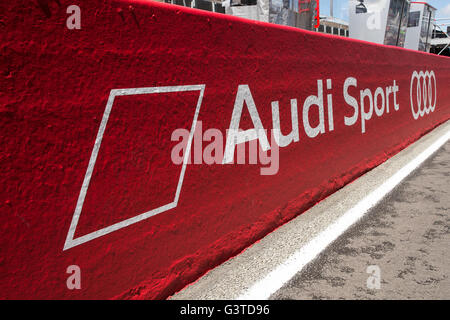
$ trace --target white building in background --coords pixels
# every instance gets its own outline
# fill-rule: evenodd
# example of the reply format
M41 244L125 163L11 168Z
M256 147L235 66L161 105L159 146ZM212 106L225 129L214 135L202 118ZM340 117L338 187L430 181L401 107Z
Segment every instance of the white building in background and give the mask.
M315 28L315 31L323 33L331 34L345 37L349 37L349 25L347 21L330 16L320 16L320 24L318 28Z
M430 5L424 2L411 2L405 42L405 48L422 51L430 52L431 42L434 26L433 22L435 18L435 13L436 9Z
M381 44L404 47L407 28L409 7L410 7L410 0L349 0L349 34L350 38L358 39Z

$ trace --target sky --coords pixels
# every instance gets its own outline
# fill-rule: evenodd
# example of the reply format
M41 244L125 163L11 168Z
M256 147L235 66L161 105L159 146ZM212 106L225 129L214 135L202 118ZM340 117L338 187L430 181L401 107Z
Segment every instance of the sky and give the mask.
M450 18L450 0L424 0L429 4L437 9L436 14L436 18ZM341 19L348 21L348 4L349 0L334 0L334 16ZM320 15L330 15L330 0L320 0Z

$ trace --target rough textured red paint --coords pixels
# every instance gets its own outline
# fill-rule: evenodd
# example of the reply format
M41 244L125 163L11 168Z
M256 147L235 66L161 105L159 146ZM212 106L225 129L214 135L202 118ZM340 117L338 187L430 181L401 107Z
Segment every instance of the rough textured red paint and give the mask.
M0 81L1 213L0 298L119 298L124 299L165 298L335 191L388 158L439 124L450 118L450 59L402 49L378 45L284 27L248 21L217 14L144 1L59 1L21 1L1 1ZM260 165L188 165L177 207L140 222L64 251L64 244L111 88L206 84L199 117L204 129L217 128L223 132L228 129L238 84L249 85L264 127L272 128L271 101L280 100L281 129L286 133L291 130L289 99L298 98L300 141L280 149L279 173L272 176L260 176ZM114 104L76 233L80 236L156 207L171 197L180 167L168 161L174 142L169 140L173 128L189 128L197 95L184 93L132 98L124 96ZM398 81L400 110L369 119L365 134L361 133L360 119L355 126L345 126L343 120L353 110L342 99L343 80L351 76L357 78L359 87L350 89L351 95L358 96L361 89L392 85L392 80ZM317 79L333 80L334 130L309 139L302 128L302 105L307 96L317 93ZM434 70L437 80L437 104L434 112L415 121L411 115L409 89L411 75L414 70ZM81 9L81 30L67 30L66 25L66 6L77 3ZM82 290L68 290L66 268L73 264L79 265L82 273Z

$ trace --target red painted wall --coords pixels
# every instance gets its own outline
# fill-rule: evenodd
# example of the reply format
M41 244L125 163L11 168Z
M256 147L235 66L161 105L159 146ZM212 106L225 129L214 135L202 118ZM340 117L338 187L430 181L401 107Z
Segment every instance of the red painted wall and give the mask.
M443 57L284 27L248 21L227 16L145 1L70 1L20 1L0 2L0 136L1 148L0 239L0 298L78 299L83 298L165 298L335 191L396 153L442 122L450 118L450 58ZM299 141L279 149L279 169L276 175L260 175L261 165L188 164L176 207L125 227L64 249L96 140L112 89L168 86L205 85L198 118L204 129L216 128L224 132L229 126L239 85L248 85L264 128L272 129L271 101L279 101L282 133L287 134L291 129L290 99L298 99ZM174 128L191 128L200 91L117 96L113 102L74 233L74 239L79 239L147 212L173 201L182 166L171 163L170 152L178 142L170 140ZM366 121L364 134L360 115L353 126L345 126L344 117L351 117L354 109L344 101L343 85L348 76L357 79L357 87L351 87L348 92L359 101L360 90L398 85L397 102L400 110L394 111L392 94L389 112ZM414 120L410 102L410 81L414 71L434 71L436 81L436 110ZM308 96L317 94L317 82L323 79L325 132L313 138L307 136L303 126L303 105ZM76 3L81 9L81 30L68 30L66 7ZM81 270L81 290L68 290L66 268L77 264ZM326 94L332 94L334 130L330 132ZM253 128L245 106L240 128ZM318 123L317 106L312 106L310 118L313 125ZM326 79L332 79L332 89L326 89Z

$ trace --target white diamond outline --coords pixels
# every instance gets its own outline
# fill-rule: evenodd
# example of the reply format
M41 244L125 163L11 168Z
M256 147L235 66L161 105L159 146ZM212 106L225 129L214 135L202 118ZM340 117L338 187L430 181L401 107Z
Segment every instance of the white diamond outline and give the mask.
M198 85L163 86L155 87L147 87L120 89L111 89L102 119L91 154L88 166L79 195L76 206L65 242L63 250L64 251L97 238L126 227L176 207L177 206L186 168L190 153L193 136L205 89L205 83ZM95 164L112 107L116 96L133 95L160 93L186 92L189 91L200 91L191 128L180 174L174 199L172 202L130 218L121 221L98 230L76 238L74 236L82 210L83 205Z

